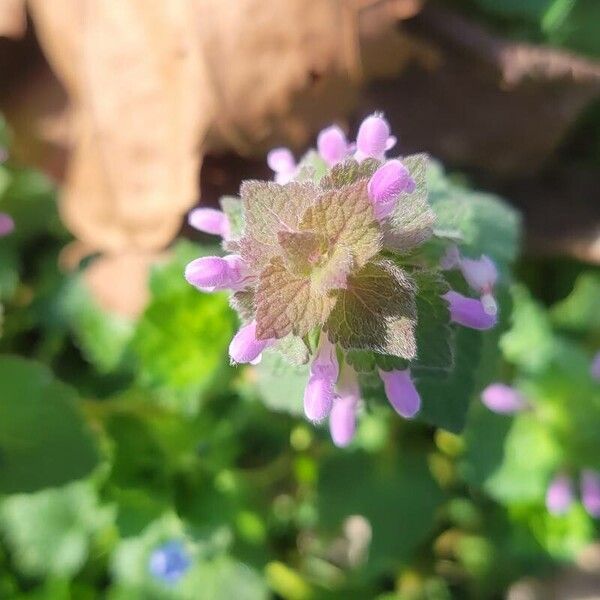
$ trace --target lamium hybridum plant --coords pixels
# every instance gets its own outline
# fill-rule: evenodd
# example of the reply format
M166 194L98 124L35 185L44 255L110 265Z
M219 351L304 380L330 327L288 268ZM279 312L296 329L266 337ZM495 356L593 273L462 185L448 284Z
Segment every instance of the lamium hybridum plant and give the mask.
M243 181L239 199L225 198L222 202L223 212L207 208L194 209L189 217L190 224L201 231L222 236L227 256L201 257L186 266L186 280L203 292L231 289L231 303L244 323L230 344L230 356L233 363L257 363L265 350L278 352L293 362L310 365L304 396L304 410L308 419L317 423L328 418L334 443L345 447L353 438L361 396L358 373L370 372L379 375L391 406L403 417L412 418L421 408L421 399L414 383L413 366L436 369L439 365L428 363L427 351L437 336L451 339L450 323L483 331L496 325L498 311L493 291L498 275L494 262L487 256L463 258L452 235L437 228L436 215L428 201L427 174L429 159L425 154L386 158L396 142L384 117L377 113L362 121L355 143L349 143L341 129L332 125L318 135L318 151L310 151L297 165L290 150L281 147L270 152L267 162L275 173L275 182ZM465 289L472 289L472 297L451 289L446 276L454 270L460 272ZM451 347L445 368L452 369Z

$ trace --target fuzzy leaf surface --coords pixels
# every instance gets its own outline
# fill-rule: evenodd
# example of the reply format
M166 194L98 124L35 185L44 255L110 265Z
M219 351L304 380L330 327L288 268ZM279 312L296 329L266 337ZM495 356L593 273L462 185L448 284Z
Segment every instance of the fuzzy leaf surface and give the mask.
M416 340L415 335L416 319L415 284L408 274L389 260L381 259L367 264L359 272L348 279L348 288L339 293L338 301L326 325L330 340L341 345L345 349L356 349L368 350L412 360L416 355Z

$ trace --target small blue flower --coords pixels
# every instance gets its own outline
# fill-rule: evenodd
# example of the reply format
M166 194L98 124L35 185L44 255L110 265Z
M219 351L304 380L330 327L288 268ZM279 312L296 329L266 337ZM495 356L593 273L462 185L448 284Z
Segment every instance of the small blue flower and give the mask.
M189 569L191 562L189 557L183 545L180 541L169 541L156 548L152 553L150 557L148 567L151 574L158 579L169 584L175 584L185 573Z

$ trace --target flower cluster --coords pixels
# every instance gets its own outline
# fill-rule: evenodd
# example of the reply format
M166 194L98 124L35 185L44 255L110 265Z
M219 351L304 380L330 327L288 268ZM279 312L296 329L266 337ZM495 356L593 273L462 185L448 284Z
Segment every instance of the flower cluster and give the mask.
M414 417L422 404L410 367L418 359L417 332L420 321L426 324L428 316L420 314L419 299L424 292L419 282L425 275L437 285L432 288L448 322L482 330L495 326L498 315L493 289L498 276L493 262L486 255L476 259L462 257L457 247L449 248L440 266L420 249L434 236L435 215L427 200L426 172L428 160L424 154L388 159L386 155L397 143L384 116L376 113L362 121L355 142L350 142L340 127L333 125L319 133L316 151L310 151L298 164L289 148L274 148L266 158L275 175L275 182L245 181L240 188L241 203L226 199L222 211L202 207L190 212L189 223L200 231L221 236L228 255L197 258L186 267L186 280L201 291L232 290L231 302L244 323L231 342L229 350L233 363L256 363L269 347L310 366L304 399L306 417L315 423L328 419L334 444L345 447L352 440L361 403L359 379L352 356L358 351L369 355L392 407L404 418ZM449 289L442 270L459 269L477 297L469 297Z

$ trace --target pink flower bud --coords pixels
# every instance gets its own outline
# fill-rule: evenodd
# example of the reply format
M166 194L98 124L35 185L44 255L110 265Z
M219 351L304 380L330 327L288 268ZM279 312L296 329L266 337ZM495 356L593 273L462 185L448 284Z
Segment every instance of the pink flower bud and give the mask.
M348 365L344 365L341 377L337 387L338 394L335 398L329 419L330 433L334 444L339 447L345 447L350 444L354 436L356 427L356 413L358 405L360 401L360 389L356 372Z
M8 214L4 213L0 213L0 237L6 236L11 233L14 229L14 222L12 218Z
M317 140L317 146L319 153L328 166L331 167L344 160L347 155L349 150L349 146L345 135L341 128L333 124L319 133Z
M384 384L386 395L390 403L397 413L406 418L412 418L419 412L421 405L421 398L412 381L409 370L402 370L384 371L380 369L379 374Z
M356 143L357 149L355 155L356 160L361 161L369 157L381 160L385 159L385 152L393 147L396 143L396 139L390 135L390 127L387 121L382 115L376 113L366 118L361 124L358 133Z
M275 181L282 185L291 181L295 174L297 166L292 152L287 148L282 147L280 148L276 148L270 151L267 156L267 164L275 174Z
M493 383L484 389L482 393L482 401L487 408L494 412L505 414L509 414L524 410L528 406L527 402L521 393L513 387L500 383Z
M442 296L448 303L451 315L451 320L463 326L480 330L486 330L492 328L497 322L497 315L492 315L486 312L480 300L466 297L454 291L450 291Z
M394 210L397 204L400 194L404 192L412 192L415 188L415 183L406 167L398 160L390 160L378 168L372 176L368 184L368 195L373 205L376 218L380 220L387 218Z
M198 208L191 211L188 216L188 222L190 226L200 231L214 235L218 235L226 239L230 234L230 226L228 218L222 211L211 208Z
M598 380L600 380L600 352L595 355L595 356L592 361L590 369L590 373L592 377Z
M321 336L318 349L315 357L312 362L310 370L311 374L325 374L332 378L335 384L339 374L339 365L335 345L330 342L326 335L324 332Z
M581 497L583 505L590 516L595 517L600 517L600 473L590 469L586 469L582 471L581 478Z
M237 255L230 255L225 257L202 257L194 260L187 265L185 271L185 278L192 285L203 291L212 291L226 289L243 289L247 269L243 260Z
M558 474L553 479L548 487L546 495L546 506L549 512L556 515L561 515L566 513L572 505L574 498L573 488L571 478L564 474Z
M256 321L253 321L248 324L240 328L232 340L229 347L229 354L232 362L239 363L251 363L257 360L261 353L276 341L272 339L262 340L256 339Z

